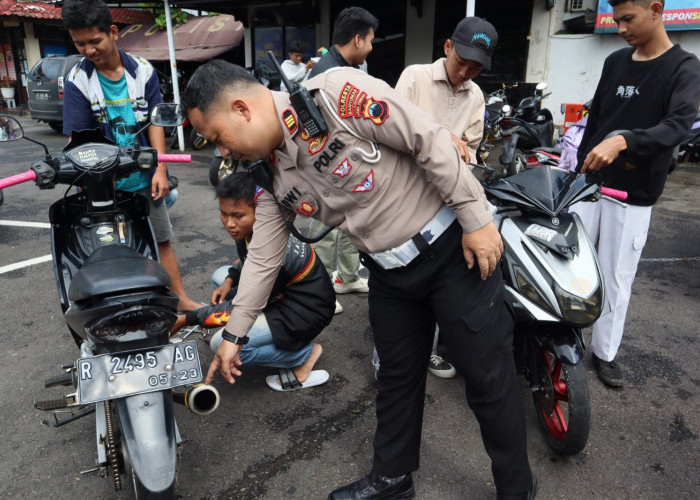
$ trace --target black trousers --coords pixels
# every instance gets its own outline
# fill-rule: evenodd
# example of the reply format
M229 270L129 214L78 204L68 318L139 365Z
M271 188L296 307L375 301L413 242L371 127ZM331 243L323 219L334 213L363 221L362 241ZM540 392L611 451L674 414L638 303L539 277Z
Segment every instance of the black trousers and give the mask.
M523 403L512 352L513 316L504 301L503 281L498 270L486 280L482 280L477 265L469 271L463 256L461 244L461 227L455 221L428 250L405 268L383 270L368 255L362 255L362 261L369 270L369 314L380 362L376 411L378 423L374 441L374 472L391 477L418 470L426 377L436 321L440 327L440 339L449 352L449 359L465 380L467 402L478 419L485 448L491 459L495 484L500 495L517 494L527 491L531 485L531 473L528 461Z

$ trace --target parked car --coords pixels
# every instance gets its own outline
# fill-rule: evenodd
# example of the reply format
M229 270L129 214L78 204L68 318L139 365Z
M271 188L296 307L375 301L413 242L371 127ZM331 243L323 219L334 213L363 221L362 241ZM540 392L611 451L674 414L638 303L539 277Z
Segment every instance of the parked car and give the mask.
M73 67L81 60L82 56L76 54L65 56L53 56L39 60L29 73L27 85L29 110L32 118L37 120L46 122L56 132L62 133L63 109L63 101L64 81Z

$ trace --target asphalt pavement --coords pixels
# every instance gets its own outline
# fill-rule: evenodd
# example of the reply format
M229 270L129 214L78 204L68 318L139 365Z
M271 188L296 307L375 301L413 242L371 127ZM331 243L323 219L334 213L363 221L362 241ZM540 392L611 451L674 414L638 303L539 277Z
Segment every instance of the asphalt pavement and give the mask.
M700 498L700 411L700 336L698 299L700 295L700 165L681 165L669 178L665 192L653 212L650 232L633 290L625 335L618 359L629 380L623 389L608 389L598 381L587 354L592 420L589 442L583 452L573 457L556 456L547 446L539 430L531 396L523 380L522 393L528 424L528 447L531 464L539 479L539 498ZM333 489L358 478L371 468L376 388L371 364L372 342L365 295L340 295L344 310L317 339L325 349L317 367L330 371L331 381L320 387L288 393L272 392L264 382L271 369L249 367L232 387L217 377L215 384L222 396L221 407L210 417L195 416L179 405L175 411L184 440L180 453L177 491L181 498L286 499L323 499ZM61 364L74 362L77 351L62 320L51 263L47 261L0 274L0 381L0 498L130 498L130 489L116 494L109 478L80 473L95 466L94 421L89 417L57 429L40 423L51 416L32 407L33 398L63 394L62 389L43 389L44 378L59 374ZM428 375L420 468L414 475L417 499L495 499L489 464L474 417L465 404L462 378L444 380ZM195 154L193 163L170 166L180 180L180 199L170 211L177 237L173 241L188 294L205 301L211 294L210 272L231 260L235 254L234 244L221 226L208 172L213 150L210 146ZM47 223L49 205L63 195L66 187L43 191L28 183L5 190L5 203L0 209L0 268L50 254L50 231L45 227L29 227L25 223ZM43 154L40 146L24 141L0 144L0 178L23 171ZM57 151L65 141L45 125L21 117L27 135ZM203 366L213 358L204 340L197 339Z

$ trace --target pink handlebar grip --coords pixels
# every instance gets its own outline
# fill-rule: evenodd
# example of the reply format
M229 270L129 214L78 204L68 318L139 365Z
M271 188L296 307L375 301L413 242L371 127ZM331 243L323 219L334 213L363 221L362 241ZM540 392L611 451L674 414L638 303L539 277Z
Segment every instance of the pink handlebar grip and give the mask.
M627 199L628 195L627 191L623 191L605 187L601 187L601 193L606 196L607 196L623 201Z
M187 154L159 154L158 157L159 162L184 163L191 163L191 155Z
M24 182L36 180L36 175L31 169L23 173L14 175L0 180L0 189L2 189L16 185Z

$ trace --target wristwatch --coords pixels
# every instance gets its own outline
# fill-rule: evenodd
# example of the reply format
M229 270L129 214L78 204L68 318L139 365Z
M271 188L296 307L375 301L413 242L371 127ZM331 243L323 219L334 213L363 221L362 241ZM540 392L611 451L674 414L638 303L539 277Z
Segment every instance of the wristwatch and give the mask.
M249 339L248 335L242 336L242 337L234 335L225 330L223 330L222 334L222 338L227 341L231 342L238 345L244 345L248 343Z

